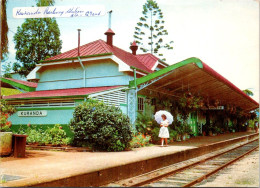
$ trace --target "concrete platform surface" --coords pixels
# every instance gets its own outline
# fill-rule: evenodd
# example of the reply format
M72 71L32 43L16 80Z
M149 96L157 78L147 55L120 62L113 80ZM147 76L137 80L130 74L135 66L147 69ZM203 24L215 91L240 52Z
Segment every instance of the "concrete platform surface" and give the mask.
M147 147L133 149L132 151L114 152L72 152L50 151L26 150L26 158L3 157L1 158L0 169L1 179L2 177L1 187L26 186L31 186L38 185L41 183L53 181L60 179L65 179L69 177L98 171L140 161L156 158L191 149L201 147L206 145L223 141L251 135L256 133L248 132L237 132L214 136L200 136L191 138L188 140L180 142L174 142L169 144L169 147L161 147L158 145Z

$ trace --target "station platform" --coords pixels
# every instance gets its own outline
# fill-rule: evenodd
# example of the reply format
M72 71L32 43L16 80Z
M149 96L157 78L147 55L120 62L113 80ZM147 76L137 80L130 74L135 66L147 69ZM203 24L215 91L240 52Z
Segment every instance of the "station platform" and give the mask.
M169 147L161 147L158 145L148 146L150 147L135 148L131 151L115 152L72 152L50 151L26 150L26 158L2 157L0 165L0 173L2 181L0 183L1 187L24 187L28 186L39 187L81 187L100 186L105 184L134 176L159 168L195 157L235 144L242 142L247 142L259 137L259 133L249 132L239 132L235 133L230 133L214 136L200 136L191 138L185 141L169 143Z

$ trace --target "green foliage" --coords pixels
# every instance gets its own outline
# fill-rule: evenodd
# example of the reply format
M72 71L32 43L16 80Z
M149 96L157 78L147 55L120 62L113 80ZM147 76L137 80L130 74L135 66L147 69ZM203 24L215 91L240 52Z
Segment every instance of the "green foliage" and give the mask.
M245 94L249 96L253 96L254 95L252 91L248 89L244 89L246 90L242 90Z
M193 134L193 132L190 125L185 122L184 121L182 128L183 128L183 132L188 134L191 135Z
M16 51L16 59L22 64L16 63L13 66L13 70L17 72L21 75L26 76L30 71L34 69L34 68L38 62L45 59L59 54L62 46L62 42L60 39L60 31L57 23L55 18L29 18L31 19L26 19L22 26L17 28L17 32L14 36L15 47Z
M248 123L248 127L253 128L255 128L255 120L249 120Z
M178 100L178 104L180 112L181 118L185 121L187 120L190 113L194 111L199 109L199 108L203 106L203 99L202 97L193 95L189 92L188 93L184 93L182 97Z
M146 115L142 113L138 113L138 114L135 125L137 133L138 132L144 134L149 134L151 130L151 127L153 123L153 119L151 117L147 116Z
M3 62L2 67L4 71L4 73L3 77L6 78L12 78L11 72L12 68L11 66L11 62L7 63L8 62Z
M184 132L184 128L181 126L179 127L175 127L175 131L176 131L178 135L182 135L186 132Z
M50 129L54 127L56 125L52 124L44 124L30 125L30 122L29 124L12 125L11 129L13 131L11 132L16 132L16 133L20 132L24 132L26 129L27 131L28 125L31 126L32 126L37 130L47 131L47 129ZM74 136L69 127L67 124L61 124L62 128L66 133L67 137L73 138L73 136Z
M159 52L159 50L163 48L168 49L172 49L174 48L170 45L174 42L170 40L169 44L163 42L163 36L168 35L168 34L167 30L163 27L164 22L163 18L163 14L156 1L152 0L147 0L147 2L143 5L143 9L142 14L144 15L139 18L140 22L138 22L136 27L135 28L134 37L136 41L137 44L141 45L140 49L144 52L148 52L149 51L152 53L159 54L159 56L163 56ZM150 49L147 48L147 43L149 47L150 45Z
M53 128L47 129L47 130L45 134L46 139L47 143L50 143L54 145L68 144L70 142L67 140L71 138L67 138L66 132L61 128L63 127L58 124L56 124Z
M5 100L3 99L1 99L0 102L1 107L0 112L0 132L4 132L11 131L11 127L12 123L9 121L8 120L9 117L16 112L16 109L12 106L7 104Z
M55 0L36 0L37 4L38 7L43 6L53 6L55 2Z
M73 143L78 146L83 146L87 145L92 147L93 149L109 151L121 151L128 147L129 147L129 143L132 139L132 134L131 129L129 125L130 124L129 119L126 115L122 113L120 109L114 106L109 106L99 101L89 99L86 103L81 104L76 107L69 125L71 130L74 134L74 138Z
M176 138L178 134L178 132L177 131L170 128L169 129L169 133L170 139L172 139L176 140Z
M23 134L27 135L26 143L36 143L40 145L43 145L50 144L54 146L65 145L69 145L71 142L71 137L67 136L66 132L64 131L62 126L59 124L57 124L52 127L46 128L48 129L43 129L43 128L36 125L32 125L28 124L27 127L22 128L21 126L20 129L15 132L19 134Z
M138 148L146 146L148 146L150 142L151 138L152 137L147 135L146 137L144 134L140 133L135 136L133 138L130 143L130 147L133 148Z
M156 127L152 128L151 133L151 142L154 143L154 144L159 142L160 140L159 136L158 138L160 128L158 124L158 127Z

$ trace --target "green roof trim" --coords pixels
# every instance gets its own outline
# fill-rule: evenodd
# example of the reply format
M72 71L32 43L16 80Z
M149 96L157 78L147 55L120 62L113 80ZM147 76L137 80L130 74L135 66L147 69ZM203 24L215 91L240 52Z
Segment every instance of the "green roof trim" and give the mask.
M75 109L76 106L67 107L63 106L65 107L16 107L17 111L21 111L32 110L68 110Z
M30 91L28 92L32 91L35 91L36 89L36 88L24 85L20 83L10 80L4 78L0 78L1 81L3 82L19 88L25 91Z
M136 80L137 86L155 78L162 75L167 73L173 70L186 65L188 64L195 63L199 68L203 68L203 65L200 59L193 57L194 58L189 58L185 60L172 65L160 70L153 73L151 73L143 77L139 78ZM129 82L129 87L134 87L134 80Z
M78 58L78 55L77 57L73 57L61 59L49 60L47 61L43 60L39 61L39 63L43 63L54 62L61 61L70 60L74 60ZM97 54L85 56L80 56L80 58L83 58L96 57L110 55L114 54L112 53L105 53L101 54Z

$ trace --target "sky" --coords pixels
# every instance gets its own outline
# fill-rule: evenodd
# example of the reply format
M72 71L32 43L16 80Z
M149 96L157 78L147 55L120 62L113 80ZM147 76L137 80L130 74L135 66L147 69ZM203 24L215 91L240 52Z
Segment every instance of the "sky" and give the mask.
M163 53L167 63L171 65L191 57L197 57L242 90L249 89L254 93L253 99L259 102L259 0L156 0L163 13L165 22L165 26L169 34L164 41L173 41L173 50L164 51ZM104 5L107 11L112 10L111 28L115 32L113 44L120 48L130 52L129 46L133 39L134 29L142 14L142 7L146 0L55 0L55 6L86 5ZM107 40L104 34L108 29L108 14L104 16L96 17L56 18L61 34L60 38L63 42L61 51L64 52L77 47L78 37L77 29L81 29L81 45L100 39ZM35 6L35 0L8 0L7 7L7 20L10 30L8 34L9 42L9 58L7 61L15 62L15 51L13 38L18 26L22 25L24 19L13 18L11 10L15 7L28 7ZM137 53L142 53L139 49Z

